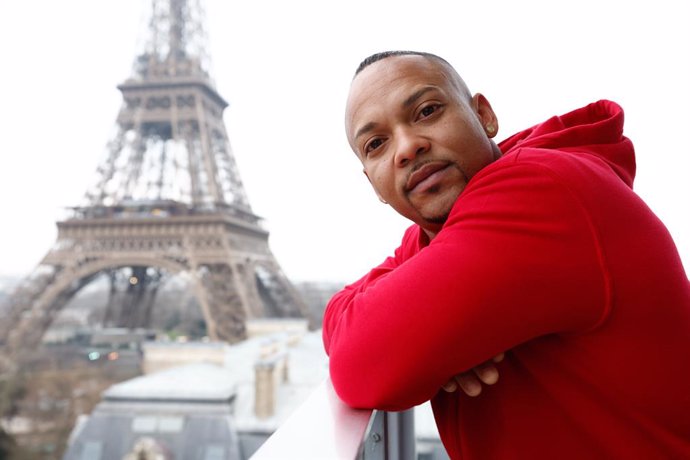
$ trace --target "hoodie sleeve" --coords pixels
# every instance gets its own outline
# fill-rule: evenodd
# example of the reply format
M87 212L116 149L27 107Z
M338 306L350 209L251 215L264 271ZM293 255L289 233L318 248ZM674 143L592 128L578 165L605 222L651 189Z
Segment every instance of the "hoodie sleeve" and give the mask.
M357 281L345 287L331 298L328 303L324 314L323 327L323 340L326 353L329 354L330 344L330 338L342 315L352 303L355 297L374 286L379 280L383 279L389 274L417 252L420 228L416 225L408 228L403 237L401 245L395 251L393 257L389 257L382 263L373 269L366 275Z
M594 224L578 197L551 169L537 163L501 161L486 168L473 179L456 203L443 229L429 245L404 263L387 263L335 297L328 307L324 322L324 338L330 358L330 372L334 387L343 401L353 407L392 410L405 410L432 398L448 379L524 342L546 334L582 332L594 327L602 320L608 309L608 285Z

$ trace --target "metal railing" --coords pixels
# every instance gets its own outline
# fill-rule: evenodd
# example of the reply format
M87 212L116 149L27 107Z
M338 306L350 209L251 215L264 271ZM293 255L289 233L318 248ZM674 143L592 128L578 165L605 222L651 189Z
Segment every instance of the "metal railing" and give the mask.
M367 410L358 410L347 407L337 396L328 378L310 396L252 456L251 460L406 460L416 459L413 410L397 413Z
M373 411L372 415L357 456L352 458L364 460L416 460L416 449L414 423L414 410L410 410L402 412Z

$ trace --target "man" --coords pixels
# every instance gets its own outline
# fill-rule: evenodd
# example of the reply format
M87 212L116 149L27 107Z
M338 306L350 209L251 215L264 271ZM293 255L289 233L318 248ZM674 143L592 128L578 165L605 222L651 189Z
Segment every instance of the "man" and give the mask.
M365 59L353 79L346 109L346 135L378 197L413 222L393 256L333 297L325 313L323 331L333 385L342 399L352 407L404 410L430 399L442 440L451 458L475 459L608 458L690 458L690 285L669 232L632 190L635 165L633 146L623 133L623 111L615 102L600 101L523 131L496 145L498 120L485 96L471 94L457 72L442 58L425 53L387 52ZM500 383L486 388L479 398L441 390L449 381L505 350Z

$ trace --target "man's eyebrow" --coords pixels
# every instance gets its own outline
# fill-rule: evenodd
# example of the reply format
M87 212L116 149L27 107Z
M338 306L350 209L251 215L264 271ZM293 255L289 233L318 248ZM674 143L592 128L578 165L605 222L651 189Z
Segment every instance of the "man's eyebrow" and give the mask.
M428 92L437 89L433 86L427 86L415 92L403 101L402 108L409 108L415 101Z
M357 131L354 137L356 139L358 138L362 135L372 130L376 127L376 123L372 122L369 122Z

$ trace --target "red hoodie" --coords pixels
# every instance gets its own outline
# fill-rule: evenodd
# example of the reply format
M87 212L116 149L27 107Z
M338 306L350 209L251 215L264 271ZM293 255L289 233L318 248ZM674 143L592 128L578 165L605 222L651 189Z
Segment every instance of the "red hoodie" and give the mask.
M690 458L690 286L675 246L666 228L632 190L635 166L633 145L623 134L623 110L613 102L601 101L523 131L500 144L504 156L475 175L457 200L443 228L431 243L416 224L407 230L395 255L333 297L325 313L323 331L333 385L342 399L353 407L403 411L430 399L443 443L452 459L556 459L647 459ZM506 360L499 365L500 380L476 398L439 389L450 377L477 365L507 349Z

